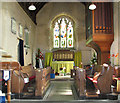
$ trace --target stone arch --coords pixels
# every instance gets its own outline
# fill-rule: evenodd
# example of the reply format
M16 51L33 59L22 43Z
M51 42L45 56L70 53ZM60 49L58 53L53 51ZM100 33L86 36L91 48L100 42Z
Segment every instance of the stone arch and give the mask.
M73 28L73 42L74 46L72 47L75 47L76 43L75 45L76 40L76 36L74 35L76 35L75 30L75 25L76 27L75 23L76 25L75 20L75 19L69 15L64 13L62 13L57 15L51 20L50 25L50 39L49 37L50 41L50 46L52 51L54 49L53 46L53 31L55 23L59 18L64 18L62 17L66 18L72 22ZM67 47L66 49L68 49Z

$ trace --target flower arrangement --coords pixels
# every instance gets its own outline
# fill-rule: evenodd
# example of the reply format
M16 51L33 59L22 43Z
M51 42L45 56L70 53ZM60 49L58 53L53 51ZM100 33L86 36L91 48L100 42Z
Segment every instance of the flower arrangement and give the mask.
M38 47L38 50L36 54L36 60L40 60L39 59L43 60L44 58L42 53Z
M38 47L38 49L36 55L36 68L39 68L39 59L43 60L44 58L42 53Z

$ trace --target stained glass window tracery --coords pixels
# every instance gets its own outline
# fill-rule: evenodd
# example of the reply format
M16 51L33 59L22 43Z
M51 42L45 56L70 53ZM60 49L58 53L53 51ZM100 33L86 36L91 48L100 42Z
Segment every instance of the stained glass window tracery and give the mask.
M54 28L54 32L53 36L54 34L54 38L53 45L54 43L54 48L73 48L73 26L70 20L69 19L62 17L64 18L59 18L56 22Z
M54 48L59 48L59 27L57 22L56 22L54 30Z

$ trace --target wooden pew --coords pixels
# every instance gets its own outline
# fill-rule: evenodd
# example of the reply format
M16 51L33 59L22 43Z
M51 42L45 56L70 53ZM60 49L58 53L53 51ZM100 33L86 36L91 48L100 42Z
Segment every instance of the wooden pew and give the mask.
M95 73L93 78L88 77L88 79L90 79L94 84L97 90L99 90L101 94L106 94L111 92L112 79L113 75L113 68L110 66L106 67L104 66L100 66L102 67L102 71L97 73Z
M51 67L46 67L48 68L44 68L40 70L36 70L36 85L35 96L38 96L43 97L46 91L50 84L50 77Z

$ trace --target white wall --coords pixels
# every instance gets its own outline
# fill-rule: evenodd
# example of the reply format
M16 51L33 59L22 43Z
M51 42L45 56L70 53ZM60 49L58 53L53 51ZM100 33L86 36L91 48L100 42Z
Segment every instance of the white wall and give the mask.
M30 48L27 55L24 56L25 64L26 65L32 62L32 58L34 59L33 62L35 67L35 53L37 48L40 48L43 53L45 54L45 52L51 51L52 47L51 40L52 34L50 30L51 30L51 21L57 16L61 14L65 14L71 16L75 22L75 37L76 41L75 46L76 51L79 51L79 49L82 53L82 57L83 63L84 65L89 64L89 63L91 59L91 48L87 47L86 46L86 42L85 37L86 39L85 28L85 8L83 4L81 3L48 3L38 12L37 17L37 26L36 26L23 10L18 3L14 2L8 3L9 2L4 2L2 5L2 32L0 36L2 39L2 47L7 53L8 54L12 56L12 58L10 59L3 59L2 57L2 61L6 61L11 60L18 61L18 38L17 40L18 34L18 27L19 23L21 23L23 27L27 26L30 31L29 36L29 40ZM17 25L17 33L16 35L11 32L11 17L13 17L16 19ZM24 39L24 34L23 37L22 39Z
M115 2L113 6L114 6L113 16L114 20L114 40L111 47L111 51L110 52L112 56L112 54L117 55L115 54L119 53L118 57L111 57L111 64L114 65L120 65L120 2Z
M31 57L32 59L32 50L34 47L34 42L35 32L35 28L36 26L28 16L23 10L17 2L3 2L2 5L2 36L1 34L2 40L2 45L3 51L4 49L7 53L8 54L12 56L12 58L10 59L6 59L2 58L2 61L6 61L10 60L14 61L18 61L18 44L19 40L17 39L18 35L18 30L19 26L18 26L20 22L22 24L23 28L27 27L29 30L29 42L30 50L29 48L27 56L24 52L24 59L25 65L26 65L32 62ZM17 33L15 34L14 35L11 31L11 17L14 17L16 19L17 27ZM23 31L23 35L22 39L24 39L24 33Z
M1 61L2 49L2 2L0 2L0 61Z
M75 47L76 51L82 51L82 56L83 64L85 65L89 63L91 58L91 49L88 47L86 47L86 43L85 24L85 6L81 3L69 3L71 2L63 3L55 3L49 2L51 3L48 3L38 12L36 20L37 20L36 37L36 48L40 48L43 53L50 51L51 51L53 45L51 41L52 41L53 36L53 32L51 30L51 21L56 17L59 15L64 14L71 17L75 22L75 28L74 26L75 34L75 41L76 39Z

